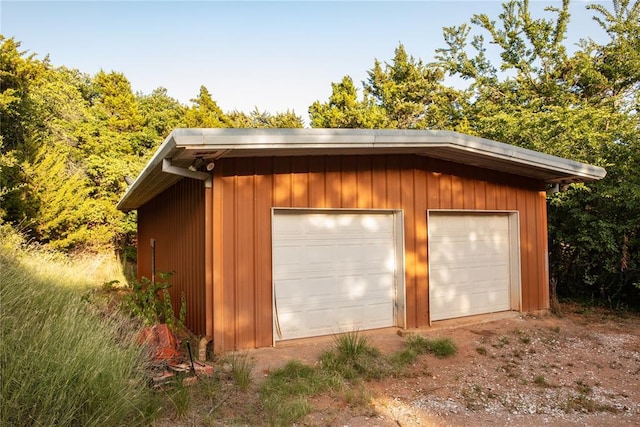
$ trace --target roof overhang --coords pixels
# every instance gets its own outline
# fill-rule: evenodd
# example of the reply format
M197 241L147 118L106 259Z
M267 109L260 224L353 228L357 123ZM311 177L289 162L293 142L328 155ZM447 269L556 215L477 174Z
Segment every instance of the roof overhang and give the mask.
M173 173L179 169L186 171L198 157L208 162L223 158L293 156L413 154L431 157L532 178L549 183L564 183L594 181L602 178L607 174L603 168L566 159L490 140L449 131L419 130L312 129L175 129L164 141L135 181L131 184L117 206L121 211L135 210L190 173ZM203 173L198 172L192 177L205 180ZM167 170L167 164L175 169Z

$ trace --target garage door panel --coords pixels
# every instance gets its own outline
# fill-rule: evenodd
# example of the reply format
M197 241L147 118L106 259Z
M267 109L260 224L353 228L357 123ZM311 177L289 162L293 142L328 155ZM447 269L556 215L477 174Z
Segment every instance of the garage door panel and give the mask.
M429 282L430 314L431 320L438 320L491 312L509 310L510 306L511 240L508 214L432 214L429 218Z
M500 293L507 292L504 284L497 283L493 281L476 281L473 283L458 282L446 287L439 287L431 292L431 297L436 299L454 297L452 296L471 295L478 295L494 293Z
M275 303L281 335L276 339L287 339L334 333L346 330L345 328L366 329L394 325L395 272L395 239L393 214L313 213L275 213L273 219L273 262Z
M322 264L327 265L333 262L335 258L335 246L330 244L323 244L320 243L316 244L310 244L306 247L307 261L310 264Z
M431 308L435 310L446 310L451 318L470 315L468 313L473 310L476 305L480 304L486 309L485 313L504 311L503 300L508 297L508 291L498 289L493 291L480 293L476 292L457 293L453 292L445 294L438 298L436 304Z

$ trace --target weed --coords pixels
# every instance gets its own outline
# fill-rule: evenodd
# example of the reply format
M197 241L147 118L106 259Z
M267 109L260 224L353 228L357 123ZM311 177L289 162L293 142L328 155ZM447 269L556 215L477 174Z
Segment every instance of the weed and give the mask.
M369 345L369 341L367 337L359 334L357 330L343 334L337 335L334 338L334 348L343 359L348 360L355 360L368 354L378 355L380 351Z
M511 377L512 378L516 378L518 373L517 374L516 368L517 370L517 365L513 362L511 361L507 361L509 362L505 363L498 368L497 369L507 374L507 376Z
M427 340L423 337L419 335L410 335L404 343L404 348L391 356L390 361L395 368L402 368L407 365L415 362L415 361L420 354L424 354L427 350Z
M567 397L564 409L566 413L577 412L586 412L590 413L597 412L603 412L618 413L619 409L612 405L600 403L583 393L578 393L578 395L571 395Z
M167 392L167 396L172 405L176 415L180 418L184 418L187 414L191 407L191 396L189 387L185 386L182 382L182 378L179 378L175 383L173 387Z
M453 341L449 338L442 338L428 339L418 335L413 335L408 338L405 343L405 349L407 349L418 355L426 353L430 353L439 358L445 358L454 355L457 351L457 347Z
M390 362L383 357L378 349L369 344L367 337L359 335L357 331L339 335L334 337L334 344L332 349L324 352L320 358L322 368L330 372L334 372L348 380L362 377L366 379L378 379L384 377L390 369Z
M288 400L284 400L268 398L263 400L263 405L267 416L267 420L270 425L286 426L295 425L295 422L312 411L312 406L304 396L296 396Z
M475 411L482 410L485 406L483 402L483 397L482 388L477 384L473 384L470 388L462 391L462 395L465 406L468 410Z
M495 347L502 348L510 343L510 339L506 336L501 336L499 339L497 344L493 345Z
M394 367L399 369L404 367L415 362L419 354L417 351L411 348L404 348L391 356L390 361Z
M481 355L487 355L487 349L485 347L479 346L481 347L476 347L476 352Z
M229 362L231 365L231 372L238 386L241 390L246 391L251 383L251 373L253 369L253 363L249 359L247 353L241 354L235 354L231 355Z
M132 281L129 285L130 292L124 299L125 304L131 312L132 315L138 317L144 321L146 325L151 325L161 323L165 323L174 331L180 328L184 328L186 313L186 303L184 293L181 297L181 306L179 312L179 317L175 316L172 305L170 295L168 289L173 285L168 281L171 276L171 273L160 273L159 275L162 280L152 281L144 276L140 282L136 281Z
M585 394L586 395L591 393L592 391L592 387L587 384L586 382L581 379L576 381L576 387L577 391L581 394Z
M426 348L428 352L432 354L438 358L444 358L452 356L457 353L457 347L455 343L449 338L438 338L431 340L426 340Z
M407 338L405 343L405 347L414 350L417 354L421 354L425 353L427 349L428 343L427 339L420 335L412 335Z
M350 387L345 392L345 400L349 406L354 407L367 407L371 399L371 395L363 384L359 384L356 388Z
M619 409L612 405L600 403L591 398L590 396L593 390L591 386L587 384L584 380L581 379L576 381L576 387L577 395L575 394L569 395L565 403L565 412L610 412L615 413L619 412Z
M560 332L560 327L558 326L554 326L556 327L552 327L548 328L551 329L549 330L557 334L561 333Z
M523 344L529 344L531 341L531 339L524 331L517 329L515 331L514 329L514 334L518 337L519 341Z
M262 402L270 425L290 425L310 411L311 407L305 398L320 392L339 389L342 385L342 381L339 377L328 372L311 367L294 360L289 362L283 367L272 372L263 383L260 388Z
M534 383L539 386L542 387L548 387L548 384L546 380L543 375L539 375L534 378Z

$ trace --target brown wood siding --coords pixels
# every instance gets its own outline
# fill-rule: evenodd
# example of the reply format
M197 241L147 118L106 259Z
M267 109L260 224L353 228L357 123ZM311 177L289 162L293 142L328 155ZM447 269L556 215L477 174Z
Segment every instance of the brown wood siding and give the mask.
M427 209L516 210L520 212L520 245L522 281L522 309L526 311L548 308L548 291L546 257L546 208L543 184L539 181L424 157L409 155L384 156L337 156L287 157L252 159L220 159L214 172L213 191L212 264L213 268L212 315L214 345L216 350L270 346L272 342L271 207L403 209L404 215L406 309L407 327L427 326L429 317L428 306Z
M187 327L196 334L206 335L205 265L205 191L203 182L189 179L183 179L173 186L146 204L138 209L138 278L146 277L151 279L151 252L150 239L156 239L156 272L174 273L170 280L172 285L169 291L177 315L180 305L181 297L184 293L186 300L186 319Z

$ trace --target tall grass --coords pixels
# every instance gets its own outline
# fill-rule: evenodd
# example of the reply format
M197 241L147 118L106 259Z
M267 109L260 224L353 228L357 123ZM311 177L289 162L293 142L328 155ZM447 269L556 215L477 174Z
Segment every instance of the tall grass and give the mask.
M0 425L70 425L95 426L134 425L148 422L150 413L155 411L152 395L145 383L143 374L144 362L142 352L132 338L136 332L130 325L131 321L113 312L101 316L83 297L91 283L72 268L71 264L61 264L35 251L25 251L15 246L10 251L6 239L0 247L0 374L1 378Z
M378 349L370 344L367 337L358 333L358 331L354 331L334 336L333 348L322 353L320 357L321 366L328 371L333 371L348 380L359 378L370 379L379 379L387 375L390 366L385 358Z

